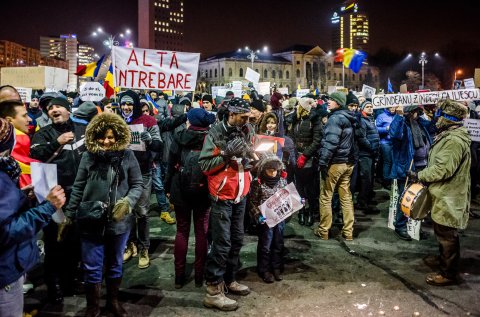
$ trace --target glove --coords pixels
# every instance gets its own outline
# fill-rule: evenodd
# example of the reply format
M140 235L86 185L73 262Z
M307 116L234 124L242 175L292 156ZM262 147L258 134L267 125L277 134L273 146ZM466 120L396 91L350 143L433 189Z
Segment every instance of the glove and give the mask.
M152 138L149 132L145 131L143 132L141 132L141 140L147 144L147 145L151 143L152 142Z
M235 138L227 143L227 146L225 152L225 156L230 157L236 156L240 157L246 149L246 145L243 139L239 138Z
M262 215L260 215L258 219L258 223L261 224L265 224L267 219L267 218Z
M302 154L298 157L297 162L297 167L300 169L304 168L305 165L308 159L305 155Z
M412 182L418 182L418 174L414 171L407 171L407 175L411 181Z
M112 211L112 217L114 221L114 222L118 222L124 219L126 215L130 213L131 211L131 207L127 197L125 197L117 201Z
M57 238L57 242L61 242L64 240L65 236L73 222L72 221L69 217L66 217L64 222L58 225Z
M328 167L326 166L320 166L320 172L322 180L326 180L328 177Z

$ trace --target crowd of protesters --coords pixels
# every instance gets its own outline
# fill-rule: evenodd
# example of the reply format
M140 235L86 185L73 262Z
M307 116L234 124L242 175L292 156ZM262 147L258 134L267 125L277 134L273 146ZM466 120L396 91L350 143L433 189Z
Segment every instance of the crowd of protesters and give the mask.
M138 269L149 267L150 228L149 224L150 196L156 197L162 221L177 226L174 254L175 288L182 288L188 280L186 262L190 229L193 220L195 239L194 282L199 288L206 283L205 307L234 311L239 304L225 294L249 295L250 288L236 280L245 231L258 233L257 272L266 284L282 280L285 221L269 228L259 206L287 184L293 181L304 205L298 213L298 225L313 227L313 235L325 241L332 237L332 225L339 224L342 238L351 242L355 237L355 211L373 212L378 204L373 190L375 179L388 190L395 179L402 194L407 179L428 183L432 201L431 217L440 247L440 272L428 275L425 282L435 285L457 284L458 264L460 253L458 230L467 227L470 197L478 192L478 144L472 141L462 123L463 118L479 118L480 106L448 100L432 105L374 109L371 101L352 93L334 92L328 95L308 95L298 98L273 91L271 95L260 96L253 90L242 96L235 96L230 91L222 101L207 94L172 96L156 91L143 92L128 90L101 102L84 102L74 94L34 91L30 102L24 104L14 86L1 86L0 92L0 316L20 316L23 308L22 286L29 270L38 262L37 238L45 244L44 275L50 303L61 303L64 296L84 292L87 300L86 316L99 316L101 287L104 277L107 291L107 308L115 317L128 315L118 299L123 263L138 256ZM50 163L57 165L58 185L52 189L44 202L38 202L33 194L30 162ZM400 240L411 241L406 220L398 202L394 232ZM284 139L268 153L255 151L262 135ZM63 206L65 221L52 221L52 215ZM130 130L139 124L143 128L137 135Z

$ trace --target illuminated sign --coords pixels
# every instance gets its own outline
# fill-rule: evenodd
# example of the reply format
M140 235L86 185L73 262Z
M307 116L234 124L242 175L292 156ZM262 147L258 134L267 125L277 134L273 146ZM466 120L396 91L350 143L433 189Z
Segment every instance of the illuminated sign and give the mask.
M358 10L358 4L354 2L352 2L352 3L346 6L341 7L340 11L344 12L348 10L354 10L352 11L357 12Z
M336 13L338 12L334 12L334 14L331 19L331 22L335 24L335 23L339 23L340 19L340 16Z

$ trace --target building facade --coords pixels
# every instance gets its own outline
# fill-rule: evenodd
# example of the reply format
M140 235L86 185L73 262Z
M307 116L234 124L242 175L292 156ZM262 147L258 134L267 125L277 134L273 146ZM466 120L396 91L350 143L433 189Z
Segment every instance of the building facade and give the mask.
M347 1L332 16L331 21L333 29L332 32L332 47L335 51L340 48L351 48L360 50L365 52L369 52L369 23L367 15L359 10L359 6L357 1Z
M95 61L95 56L94 58L95 53L95 49L91 46L87 44L79 44L78 47L78 65L86 65Z
M0 43L0 67L11 67L34 66L48 66L61 68L66 69L68 68L68 63L64 60L58 58L52 57L43 57L38 49L26 47L17 43L9 41L1 40Z
M260 74L260 82L270 82L271 87L287 88L290 94L299 87L314 90L318 88L320 92L327 92L329 86L343 86L356 91L361 91L363 83L374 87L379 87L379 69L365 64L357 75L349 69L344 69L342 65L334 62L334 56L327 53L318 46L294 45L279 52L271 54L258 54L252 66L251 60L247 57L248 53L236 51L215 55L200 62L197 83L197 91L210 91L212 86L223 86L228 83L245 80L245 73L248 66Z
M184 14L184 0L138 0L138 19L139 47L153 49L177 51L184 51Z

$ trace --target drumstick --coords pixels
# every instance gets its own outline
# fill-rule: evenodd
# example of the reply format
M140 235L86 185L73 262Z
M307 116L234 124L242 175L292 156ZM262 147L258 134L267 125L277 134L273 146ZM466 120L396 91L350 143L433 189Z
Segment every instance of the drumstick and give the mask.
M412 159L410 164L409 171L410 172L411 172L414 160ZM408 183L409 176L407 174L407 176L404 188L406 188Z

